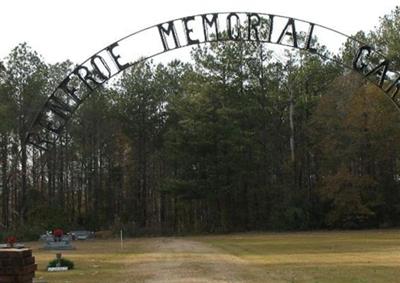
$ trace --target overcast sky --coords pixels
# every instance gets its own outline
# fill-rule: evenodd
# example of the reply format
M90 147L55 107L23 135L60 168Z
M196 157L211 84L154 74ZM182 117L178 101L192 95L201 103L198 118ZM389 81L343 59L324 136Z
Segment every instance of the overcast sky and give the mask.
M201 0L197 1L181 0L165 0L161 1L149 0L70 0L66 1L52 0L0 0L0 27L1 31L0 58L4 58L16 44L26 41L34 50L39 52L47 62L53 63L69 59L77 63L81 62L99 50L122 37L133 32L152 25L180 17L203 13L229 11L259 12L289 16L324 25L350 35L360 30L371 30L378 24L380 17L388 13L400 4L398 0L336 0L242 0Z

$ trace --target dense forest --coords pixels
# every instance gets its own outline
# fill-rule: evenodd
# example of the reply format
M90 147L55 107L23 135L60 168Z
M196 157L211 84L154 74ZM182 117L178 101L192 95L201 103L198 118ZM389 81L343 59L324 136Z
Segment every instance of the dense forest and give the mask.
M224 42L198 46L191 50L191 62L174 61L162 64L148 60L129 69L117 80L92 94L76 113L50 151L42 151L25 144L25 137L33 118L49 94L75 65L69 61L49 65L25 43L16 46L0 65L0 198L0 222L2 231L17 231L18 235L35 237L44 230L59 227L64 229L123 230L132 235L147 234L217 233L256 230L342 229L394 227L400 225L400 114L391 102L376 86L368 83L359 75L335 63L302 51L286 50L279 54L253 42ZM361 40L379 46L400 70L400 7L381 18L374 31L360 32L354 36ZM344 44L338 59L351 64L355 49L349 44ZM322 52L330 52L320 46Z

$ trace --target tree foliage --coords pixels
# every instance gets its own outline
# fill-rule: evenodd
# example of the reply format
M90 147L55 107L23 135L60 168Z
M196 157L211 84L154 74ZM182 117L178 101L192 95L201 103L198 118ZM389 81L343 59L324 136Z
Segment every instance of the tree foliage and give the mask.
M266 45L242 42L213 43L193 48L191 64L176 60L164 65L149 61L135 65L113 84L94 92L80 108L52 149L46 152L39 151L24 144L29 124L49 93L74 65L70 61L49 65L25 43L17 46L0 66L0 146L1 222L5 230L23 226L35 231L57 227L114 230L124 229L131 234L213 232L259 230L384 227L396 226L400 220L399 159L400 117L382 93L359 76L325 59L299 51L272 52ZM397 65L400 46L399 7L380 19L380 25L372 32L360 32L355 36L362 41L370 41L381 47ZM347 42L343 45L340 61L350 65L356 47ZM325 47L317 45L321 52L328 52Z

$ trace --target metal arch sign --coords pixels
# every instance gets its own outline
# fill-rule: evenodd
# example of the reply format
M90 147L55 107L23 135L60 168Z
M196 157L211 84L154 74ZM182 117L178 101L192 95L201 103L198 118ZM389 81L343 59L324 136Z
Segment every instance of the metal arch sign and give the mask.
M44 105L34 120L26 138L26 143L45 150L55 141L75 111L90 93L122 71L140 62L169 51L193 45L218 41L251 41L259 43L266 43L303 50L318 54L326 59L337 61L334 55L320 54L312 39L318 38L318 44L328 46L335 42L344 42L349 39L358 50L354 55L352 66L343 65L355 70L382 89L398 108L400 108L400 99L397 95L400 91L400 74L391 69L391 62L373 48L342 33L317 24L289 17L262 13L236 12L225 12L195 15L176 19L149 27L129 35L115 42L101 50L76 67L57 87L47 99Z

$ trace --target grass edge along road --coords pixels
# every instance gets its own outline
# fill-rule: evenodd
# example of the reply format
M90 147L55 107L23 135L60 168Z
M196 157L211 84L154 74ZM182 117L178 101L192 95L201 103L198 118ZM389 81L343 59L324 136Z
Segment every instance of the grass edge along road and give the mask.
M55 256L56 251L39 250L41 243L28 243L32 248L38 264L37 279L45 280L50 283L57 282L85 283L98 282L118 283L123 282L233 282L336 282L340 283L353 282L400 282L400 230L373 230L369 231L276 233L254 233L190 237L136 238L126 240L122 251L118 240L101 240L74 242L76 250L63 252L63 256L74 261L76 270L60 273L50 273L45 271L46 263Z

